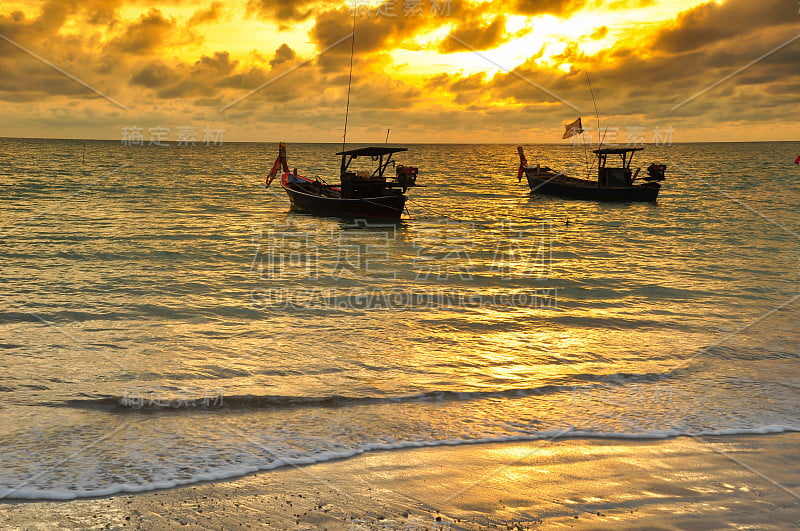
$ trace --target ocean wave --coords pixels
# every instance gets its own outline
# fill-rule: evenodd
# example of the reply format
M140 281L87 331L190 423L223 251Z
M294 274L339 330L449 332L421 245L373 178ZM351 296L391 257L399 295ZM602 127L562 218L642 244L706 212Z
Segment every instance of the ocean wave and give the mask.
M2 349L6 350L20 348L24 346L20 344L8 343L0 343L0 349Z
M0 324L33 323L78 323L98 321L125 321L137 318L159 318L167 320L183 320L193 318L202 318L211 320L222 317L226 318L230 317L255 319L262 317L258 312L244 307L225 304L203 307L192 307L181 305L131 304L116 311L104 311L100 310L90 311L68 310L41 312L28 312L12 311L0 312ZM130 292L137 294L138 290ZM87 294L93 290L86 290Z
M305 466L354 457L369 452L449 446L463 446L481 444L526 442L543 440L552 441L579 439L661 440L682 437L698 437L776 434L790 432L800 432L800 426L778 425L765 425L749 428L689 431L676 428L635 433L627 432L597 432L589 430L564 429L543 431L535 434L525 434L468 439L412 440L385 442L366 442L354 448L321 451L301 457L277 457L273 460L260 464L244 464L228 467L221 467L214 471L197 472L190 477L143 482L139 484L127 483L117 483L98 488L71 489L59 488L0 487L0 500L65 500L100 497L128 493L141 493L212 481L232 480L257 472L263 472L289 466Z
M61 311L45 313L36 313L16 312L13 311L9 312L0 312L0 324L10 324L26 322L40 323L53 322L77 322L101 320L121 320L130 317L124 313L110 312L105 313L95 312L69 311Z
M340 395L318 396L246 395L235 395L175 396L161 395L145 391L141 393L132 392L121 396L112 395L95 398L77 399L41 404L45 406L124 411L151 410L194 410L200 408L238 410L280 409L297 408L330 408L420 402L441 402L492 399L514 399L596 388L606 384L621 386L630 383L651 383L674 377L683 373L687 369L678 369L664 373L618 373L602 375L588 374L577 374L566 377L578 381L574 383L549 384L536 387L478 391L433 390L404 395L390 396L346 396ZM588 386L583 382L591 382Z
M800 358L800 353L785 351L775 351L764 348L755 347L749 348L737 348L718 345L713 345L698 350L697 354L720 359L755 360L786 359L795 359Z

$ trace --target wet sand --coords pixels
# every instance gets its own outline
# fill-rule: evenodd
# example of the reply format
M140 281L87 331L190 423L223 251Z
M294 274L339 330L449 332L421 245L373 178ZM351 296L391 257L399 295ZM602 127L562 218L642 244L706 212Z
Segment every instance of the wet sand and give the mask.
M565 439L519 443L500 443L376 452L349 459L303 467L279 469L224 482L209 483L141 494L62 502L29 502L6 500L0 503L0 526L4 529L347 529L351 530L484 529L796 529L800 523L800 433L772 435L692 438L684 437L669 440Z

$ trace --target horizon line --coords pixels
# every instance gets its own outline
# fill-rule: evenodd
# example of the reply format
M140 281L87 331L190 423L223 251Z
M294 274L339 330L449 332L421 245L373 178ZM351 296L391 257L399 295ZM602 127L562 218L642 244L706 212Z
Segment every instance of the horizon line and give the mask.
M668 146L680 144L765 143L800 143L800 140L707 140L705 141L673 141L666 143L642 142L635 145L654 146ZM556 145L568 146L573 144L556 142L393 142L389 144L418 145L513 145L517 144ZM194 140L193 145L210 145L219 147L226 144L270 144L282 142L300 144L322 144L341 145L340 141L297 141L273 140L258 141L246 140L236 141L206 142ZM0 136L0 140L42 140L90 142L113 142L122 144L122 140L118 139L86 138L29 137L12 137ZM164 140L160 143L169 145L178 144L188 144L184 142L173 140ZM135 144L129 146L147 147L152 146L163 147L148 141L141 145ZM382 142L361 142L355 141L347 144L385 144ZM610 145L623 145L619 143ZM584 144L574 144L579 146Z

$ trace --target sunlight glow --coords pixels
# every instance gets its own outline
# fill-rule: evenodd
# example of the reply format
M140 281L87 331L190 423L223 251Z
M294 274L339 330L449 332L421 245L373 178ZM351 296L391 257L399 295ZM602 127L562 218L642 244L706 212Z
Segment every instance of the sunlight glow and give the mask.
M577 54L590 58L603 51L610 50L623 43L628 46L646 33L645 29L659 24L674 17L676 8L683 10L704 3L702 0L681 0L677 2L661 3L654 2L644 7L621 8L611 11L598 8L580 11L567 18L561 18L551 15L530 16L515 15L509 16L506 21L507 41L489 50L480 50L478 54L468 51L443 54L439 52L439 46L453 29L454 24L447 24L414 37L414 45L403 50L395 49L390 53L396 64L403 64L403 75L427 75L443 72L465 76L483 73L490 79L498 72L513 70L529 60L532 54L541 53L533 61L538 65L569 72L573 63L556 58L571 46Z

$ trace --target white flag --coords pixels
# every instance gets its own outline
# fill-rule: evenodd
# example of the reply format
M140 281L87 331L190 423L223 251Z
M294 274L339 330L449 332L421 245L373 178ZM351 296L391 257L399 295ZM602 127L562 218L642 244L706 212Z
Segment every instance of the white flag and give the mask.
M571 137L577 134L583 133L582 122L580 117L571 123L564 126L566 129L562 139L566 139Z

